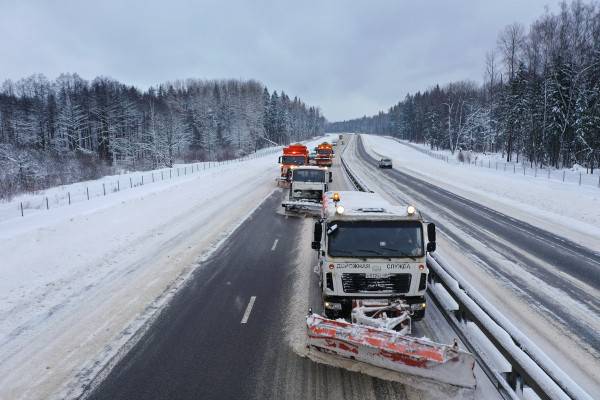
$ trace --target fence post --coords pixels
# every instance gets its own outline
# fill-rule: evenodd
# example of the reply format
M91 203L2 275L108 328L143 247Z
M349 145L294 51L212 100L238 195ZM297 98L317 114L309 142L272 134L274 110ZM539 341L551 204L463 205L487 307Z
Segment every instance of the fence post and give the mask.
M179 168L177 168L177 176L179 176Z
M517 165L513 164L513 171L514 175L516 172L516 166Z
M581 186L582 180L582 174L580 171L579 176L579 186Z
M151 173L152 177L152 181L154 184L155 179L154 181L154 177L153 172Z
M527 166L523 165L523 173L524 177L526 173L526 167Z
M491 160L488 160L488 168L491 169Z
M563 170L563 172L562 181L565 182L565 170Z
M69 206L71 203L71 199L70 192L68 192L68 202Z
M534 169L534 177L537 177L537 165Z
M600 187L600 176L599 174L598 183L598 187Z
M106 183L102 183L103 189L103 195L105 196L106 195L105 184Z
M117 191L120 191L120 180L118 180L117 183Z
M22 217L24 217L23 206L22 202L20 202L20 206L21 212Z
M130 188L132 188L132 178L130 175Z
M90 188L86 187L87 200L89 200L90 199L89 194L89 189Z
M169 169L169 179L172 179L172 169Z
M187 166L184 166L184 176L187 175Z
M46 202L47 210L49 210L49 204L48 197L44 198L46 199Z
M161 180L164 180L163 173L162 169L161 172Z

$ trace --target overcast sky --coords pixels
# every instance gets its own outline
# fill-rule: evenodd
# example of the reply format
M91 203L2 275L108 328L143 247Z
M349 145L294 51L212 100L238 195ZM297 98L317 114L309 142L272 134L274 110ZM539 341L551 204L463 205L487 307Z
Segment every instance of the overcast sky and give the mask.
M283 90L292 96L297 95L310 104L320 106L326 117L331 121L373 114L397 102L407 93L425 89L433 84L462 79L482 80L485 52L495 46L498 33L507 23L520 22L527 25L544 12L544 5L556 10L556 0L388 0L363 1L357 0L190 1L180 0L148 1L104 0L91 1L0 0L0 81L9 78L15 80L38 72L54 80L61 72L76 72L87 80L102 74L145 89L151 85L180 78L236 78L260 80L271 89Z

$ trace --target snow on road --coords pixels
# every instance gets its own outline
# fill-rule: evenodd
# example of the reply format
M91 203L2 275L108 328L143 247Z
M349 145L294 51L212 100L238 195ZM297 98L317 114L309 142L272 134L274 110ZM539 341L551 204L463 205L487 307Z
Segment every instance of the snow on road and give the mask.
M527 268L528 260L537 263L548 270L548 278L554 275L554 268L526 253L521 254L524 264L513 262L507 255L497 251L479 237L472 237L444 215L442 203L439 212L422 204L418 204L419 208L435 221L442 221L446 230L457 235L474 249L492 262L492 268L474 254L470 254L443 232L438 237L438 254L459 271L490 303L495 305L555 362L593 396L600 396L599 371L600 360L597 353L579 335L573 328L556 316L555 311L560 310L568 315L575 315L580 325L597 332L600 327L600 317L585 299L569 297L562 289L554 287L552 281L536 278ZM412 148L388 138L362 135L366 150L376 157L385 156L393 159L395 168L487 206L546 229L551 228L559 235L591 243L591 249L599 250L600 235L590 234L581 239L581 231L570 229L571 225L586 224L588 214L598 219L600 190L596 188L590 190L573 185L529 182L536 178L512 177L508 178L485 169L453 165L431 158ZM394 204L400 197L405 202L414 202L410 193L395 192L393 188L383 176L371 168L364 168L349 151L347 160L366 181L369 188L381 194ZM585 208L570 207L571 211L567 216L551 213L558 219L550 221L540 221L535 212L545 213L544 204L553 200L568 209L571 202ZM598 298L597 290L564 274L560 274L565 284L585 290L590 298ZM509 197L503 197L504 189L502 185L514 188ZM510 196L521 197L523 202L512 201ZM597 231L597 226L588 225L586 229ZM539 304L532 295L544 301Z
M431 158L415 149L390 138L371 135L362 135L365 147L376 158L383 156L391 158L395 168L428 181L438 186L491 208L572 240L593 249L600 249L600 188L559 182L548 181L527 176L508 174L490 169L471 167L467 165L447 163L441 160Z
M126 350L145 324L185 280L202 259L240 223L275 187L278 153L255 159L225 165L174 181L155 184L92 199L88 201L0 222L0 399L40 399L73 397L112 359Z

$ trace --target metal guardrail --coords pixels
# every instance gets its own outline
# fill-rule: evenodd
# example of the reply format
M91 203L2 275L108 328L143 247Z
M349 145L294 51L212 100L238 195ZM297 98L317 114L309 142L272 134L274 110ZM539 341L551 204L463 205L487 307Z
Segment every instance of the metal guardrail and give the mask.
M342 164L342 168L352 183L356 190L364 192L371 192L367 187L357 176L351 169L345 161L343 156L351 142L349 141L347 146L344 149L344 150L340 156L341 164ZM354 138L350 140L355 140Z
M429 276L428 292L433 298L441 313L453 328L463 343L476 357L481 368L498 390L502 396L508 399L518 399L531 398L531 392L541 400L593 400L588 394L539 349L530 339L521 332L480 294L446 263L441 256L434 253L427 256L427 264L430 270ZM346 173L352 182L357 182L356 189L362 191L369 191L342 158L342 164ZM478 341L472 325L476 327L489 343ZM503 361L510 367L505 371L497 366ZM448 307L449 299L452 304Z

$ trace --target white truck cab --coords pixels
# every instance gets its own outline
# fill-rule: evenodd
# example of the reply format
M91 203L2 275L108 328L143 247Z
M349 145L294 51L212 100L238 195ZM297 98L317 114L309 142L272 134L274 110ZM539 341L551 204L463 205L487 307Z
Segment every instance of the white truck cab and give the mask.
M332 180L332 173L326 168L314 166L301 166L292 170L288 199L281 204L288 211L310 211L318 214L322 207L323 194L328 191L328 185Z
M401 207L391 205L377 194L352 191L326 192L323 197L322 217L315 225L312 248L319 251L320 280L325 313L328 318L348 317L351 313L353 300L373 299L394 301L401 300L409 304L413 312L412 320L418 320L424 318L428 270L426 262L426 253L435 251L435 225L424 221L419 211L413 206Z

